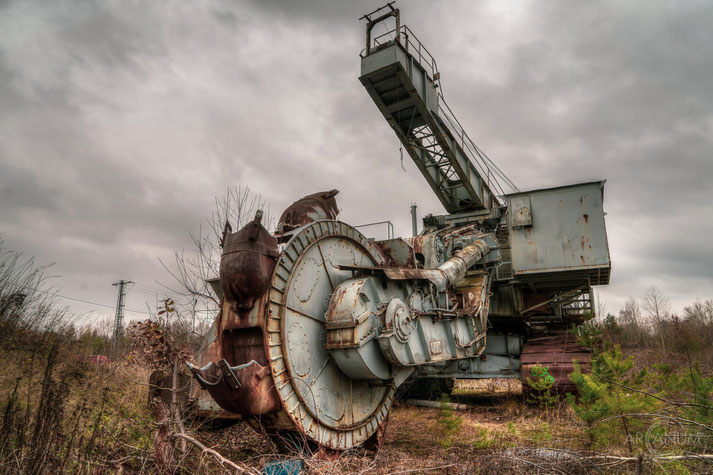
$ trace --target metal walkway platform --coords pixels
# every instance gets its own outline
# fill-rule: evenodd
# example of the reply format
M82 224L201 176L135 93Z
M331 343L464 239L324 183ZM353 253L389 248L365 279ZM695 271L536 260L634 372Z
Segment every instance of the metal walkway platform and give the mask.
M440 89L440 77L435 60L406 25L400 25L397 8L372 20L367 15L367 47L362 53L360 80L381 112L448 212L455 213L493 208L501 204L496 196L506 194L498 179L505 182L510 188L517 189L469 138L445 102ZM396 17L396 28L372 40L370 33L374 25L382 22L389 17Z

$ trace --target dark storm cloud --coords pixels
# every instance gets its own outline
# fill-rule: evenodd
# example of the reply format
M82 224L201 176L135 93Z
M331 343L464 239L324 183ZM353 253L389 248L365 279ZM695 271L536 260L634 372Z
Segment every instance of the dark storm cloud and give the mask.
M705 26L713 19L713 9L706 3L678 5L660 3L632 4L593 2L581 4L547 3L528 9L519 35L506 35L500 57L484 70L469 69L446 83L446 98L459 98L454 108L472 133L522 187L529 188L608 177L605 198L614 268L613 285L602 293L613 302L614 311L625 294L638 296L642 288L653 283L672 292L679 310L682 300L713 294L713 252L704 237L713 231L711 202L713 99L709 89L713 79L713 54L708 46L713 40L713 31ZM477 58L499 38L496 27L487 33L497 35L490 42L485 34L454 36L448 63L457 65L459 52L467 51ZM482 111L474 114L460 111Z
M444 212L407 156L401 169L398 142L357 80L364 25L356 20L381 2L97 2L20 2L0 4L0 230L7 245L52 263L66 294L111 304L114 298L111 282L124 278L151 285L155 278L166 280L156 258L170 259L172 250L188 245L187 229L196 229L211 211L213 198L232 184L245 184L271 201L273 215L299 197L319 189L339 188L343 220L355 224L390 218L403 235L410 230L408 206L416 200L420 214ZM613 285L601 292L613 312L625 298L655 282L672 297L675 309L696 298L713 298L713 251L706 236L713 234L712 184L713 54L713 6L708 3L606 2L572 3L418 2L400 4L404 22L409 24L438 60L446 99L472 137L524 189L606 178L605 203L613 264Z

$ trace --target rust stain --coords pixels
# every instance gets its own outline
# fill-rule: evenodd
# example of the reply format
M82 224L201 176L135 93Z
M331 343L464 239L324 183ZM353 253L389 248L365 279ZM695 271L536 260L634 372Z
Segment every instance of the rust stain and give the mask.
M226 373L227 362L224 358L217 363L200 369L196 368L192 369L193 373L203 388L208 391L219 406L227 411L245 416L259 416L280 410L280 402L271 377L269 368L260 364L253 360L248 364L240 365L231 369L237 383L231 382L230 378Z
M251 310L256 300L267 291L278 254L277 241L261 224L262 215L259 211L254 220L235 233L227 233L224 239L223 248L220 264L220 283L225 299L238 314L243 314Z
M584 219L586 223L588 223L589 215L587 214L583 214Z
M534 312L547 313L547 304L545 303L547 300L547 296L541 293L527 294L523 294L523 302L524 308L530 309L531 308L530 312ZM537 304L541 304L537 306Z
M576 386L568 376L574 371L574 361L578 362L583 372L589 372L591 368L591 354L588 349L584 348L571 339L569 335L562 336L544 337L529 340L523 348L521 359L522 363L521 370L521 377L523 381L532 380L540 376L544 371L555 380L555 388L557 392L576 392Z
M397 250L391 247L390 244L384 241L374 241L372 243L376 249L382 256L386 262L385 265L389 267L416 267L415 253L420 252L421 244L419 240L419 248L418 252L413 245L404 240L408 244L410 245L414 252L409 252L405 262L397 260L392 253Z
M267 343L264 329L259 325L271 311L267 303L267 293L278 255L278 239L261 225L262 212L258 212L254 220L235 233L226 225L223 241L223 251L220 264L220 283L223 293L221 311L216 322L215 338L201 354L197 366L192 366L191 370L200 387L225 411L242 416L262 416L280 411L281 405L273 380L265 347Z
M408 280L413 279L428 280L442 277L443 275L441 271L434 269L419 269L397 268L382 269L389 279L398 280Z
M279 219L277 235L279 239L286 233L292 230L315 221L326 219L335 219L339 213L339 209L336 202L335 195L340 192L335 189L328 191L320 192L308 195L295 202L286 209L282 214Z

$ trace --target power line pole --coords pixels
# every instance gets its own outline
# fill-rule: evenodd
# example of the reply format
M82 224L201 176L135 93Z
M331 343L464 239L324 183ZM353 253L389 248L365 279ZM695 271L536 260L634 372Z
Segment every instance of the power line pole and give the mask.
M121 280L111 285L118 287L118 294L115 317L113 333L112 346L113 354L116 355L118 350L119 339L122 333L123 325L122 327L124 314L123 313L125 305L126 286L134 283L131 281L127 281Z

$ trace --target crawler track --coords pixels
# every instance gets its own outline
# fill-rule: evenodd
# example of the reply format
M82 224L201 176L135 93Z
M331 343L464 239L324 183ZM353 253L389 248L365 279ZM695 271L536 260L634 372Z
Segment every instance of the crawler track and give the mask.
M570 334L561 335L542 337L529 339L523 348L521 356L521 375L523 382L537 378L550 376L554 379L557 392L576 392L577 388L568 375L574 371L574 361L578 362L583 371L591 370L591 353L589 349L578 344L574 335Z

